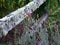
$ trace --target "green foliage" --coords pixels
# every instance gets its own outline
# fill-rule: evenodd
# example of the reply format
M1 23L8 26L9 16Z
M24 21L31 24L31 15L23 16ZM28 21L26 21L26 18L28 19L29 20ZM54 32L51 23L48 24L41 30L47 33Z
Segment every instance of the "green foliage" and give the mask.
M5 16L11 12L27 4L28 2L29 4L29 0L0 0L0 18L1 18Z

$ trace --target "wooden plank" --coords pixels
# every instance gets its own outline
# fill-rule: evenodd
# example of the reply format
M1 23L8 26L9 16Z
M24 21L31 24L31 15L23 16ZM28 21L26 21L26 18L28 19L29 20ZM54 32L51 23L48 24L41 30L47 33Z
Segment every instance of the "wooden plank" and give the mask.
M36 2L33 0L33 1L29 3L25 6L16 10L17 11L14 11L1 19L0 20L0 26L2 30L3 34L3 35L7 35L8 31L9 31L21 22L26 18L25 15L26 12L24 11L26 8L30 8L26 11L28 11L32 9L34 11L41 5L46 1L44 0L39 0Z

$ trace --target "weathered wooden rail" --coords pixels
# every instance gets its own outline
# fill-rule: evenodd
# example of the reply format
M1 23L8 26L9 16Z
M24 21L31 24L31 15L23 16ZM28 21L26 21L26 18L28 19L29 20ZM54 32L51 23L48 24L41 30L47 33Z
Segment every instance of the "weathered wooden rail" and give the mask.
M39 6L43 4L46 0L33 0L33 1L29 3L23 7L18 9L17 10L12 12L6 16L1 19L0 20L0 36L1 38L3 34L4 36L8 34L7 33L11 30L13 29L11 28L13 28L21 22L26 18L25 16L26 12L24 10L30 11L31 10L35 11L38 7L39 9ZM32 14L32 11L31 12Z

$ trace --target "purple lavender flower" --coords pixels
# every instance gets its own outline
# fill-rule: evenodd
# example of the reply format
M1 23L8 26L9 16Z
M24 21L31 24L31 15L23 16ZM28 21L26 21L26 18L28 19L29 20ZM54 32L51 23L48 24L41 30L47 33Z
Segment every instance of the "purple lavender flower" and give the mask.
M47 13L45 14L39 19L37 20L41 23L43 23L43 21L44 21L48 18L48 14Z
M38 45L42 45L40 41L38 41Z
M58 30L58 25L56 21L54 21L54 29L57 30Z
M42 20L43 21L44 21L48 18L48 14L47 13L43 15Z
M48 15L48 14L46 13L45 15L47 19Z

